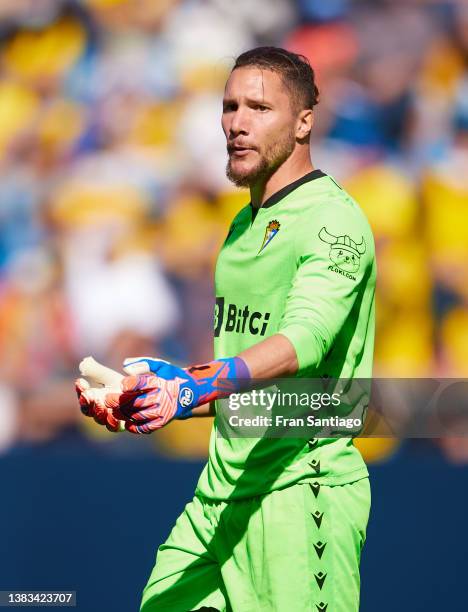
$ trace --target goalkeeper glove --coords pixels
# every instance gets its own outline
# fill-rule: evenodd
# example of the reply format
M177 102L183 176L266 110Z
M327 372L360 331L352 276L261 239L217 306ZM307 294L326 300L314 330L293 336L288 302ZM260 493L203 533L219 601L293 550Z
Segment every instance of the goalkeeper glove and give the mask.
M110 393L105 396L105 407L114 411L114 416L127 420L126 429L134 433L149 433L162 427L173 419L183 419L191 417L194 408L208 402L228 396L232 393L236 392L250 380L250 373L244 361L238 357L217 360L201 365L196 365L184 369L163 360L142 357L126 359L124 363L124 369L129 375L122 380L122 393Z
M118 414L118 410L114 410L110 408L105 407L102 401L101 401L93 395L86 394L91 390L89 383L84 378L80 378L75 381L75 388L82 413L86 416L93 418L95 422L101 425L105 425L108 430L112 432L117 432L122 430L122 425L123 417L117 418Z

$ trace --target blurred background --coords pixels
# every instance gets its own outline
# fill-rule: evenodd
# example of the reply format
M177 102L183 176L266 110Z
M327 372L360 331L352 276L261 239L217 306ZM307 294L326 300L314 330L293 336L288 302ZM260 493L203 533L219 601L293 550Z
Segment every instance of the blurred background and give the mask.
M80 415L72 386L80 359L89 354L117 369L126 356L158 355L183 364L212 359L213 265L234 214L248 202L248 193L233 189L225 177L226 151L220 123L222 87L237 54L257 45L280 45L307 56L316 71L321 94L312 144L313 164L336 178L362 205L374 230L379 268L374 376L391 377L468 377L468 4L462 1L412 0L236 0L0 0L0 471L5 497L0 513L5 554L0 559L0 588L77 588L79 609L92 611L100 588L95 577L97 566L128 560L127 578L107 594L105 609L134 610L157 548L190 495L207 453L210 419L176 423L151 437L114 436ZM375 488L373 516L363 570L363 611L462 609L455 541L468 543L455 514L467 504L468 439L454 436L430 441L363 440L357 441L370 467ZM128 526L128 513L150 512L156 525L146 543ZM440 520L450 532L436 542L430 531ZM93 512L111 521L104 531L92 520ZM433 559L424 549L430 534ZM106 582L116 583L111 567ZM427 572L435 577L428 592ZM127 477L131 493L121 488ZM392 590L385 579L392 570Z

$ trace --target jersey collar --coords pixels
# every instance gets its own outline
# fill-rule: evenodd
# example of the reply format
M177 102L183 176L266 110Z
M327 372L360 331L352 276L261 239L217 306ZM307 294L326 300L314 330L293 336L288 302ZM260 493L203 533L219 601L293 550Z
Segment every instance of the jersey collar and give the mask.
M328 176L319 169L315 169L302 177L291 183L282 188L267 199L260 208L267 208L271 207L276 204L290 193L302 185L313 180L326 176ZM250 206L253 208L251 203Z

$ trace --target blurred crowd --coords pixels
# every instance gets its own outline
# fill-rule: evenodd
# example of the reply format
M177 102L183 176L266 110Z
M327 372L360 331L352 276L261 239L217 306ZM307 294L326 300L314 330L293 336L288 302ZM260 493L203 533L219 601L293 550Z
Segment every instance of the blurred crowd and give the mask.
M212 358L213 264L232 217L248 200L248 193L233 189L225 177L226 150L220 123L222 89L236 54L260 44L278 44L308 57L316 72L321 93L312 143L312 162L342 183L364 208L375 233L379 266L375 377L468 377L468 5L464 1L408 0L236 0L0 0L0 449L72 439L104 445L128 444L127 435L120 441L80 416L72 386L80 359L89 354L118 369L124 356L157 354L183 364ZM174 424L137 445L186 457L206 454L209 419ZM467 461L466 439L436 441L450 461ZM398 443L372 440L361 443L370 461L387 456Z

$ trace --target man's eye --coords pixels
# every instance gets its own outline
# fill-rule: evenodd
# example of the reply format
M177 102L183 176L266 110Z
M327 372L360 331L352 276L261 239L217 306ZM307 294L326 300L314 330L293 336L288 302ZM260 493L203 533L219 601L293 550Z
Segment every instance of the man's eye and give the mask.
M255 109L260 111L263 112L268 110L268 107L267 107L263 105L257 105L256 104Z

